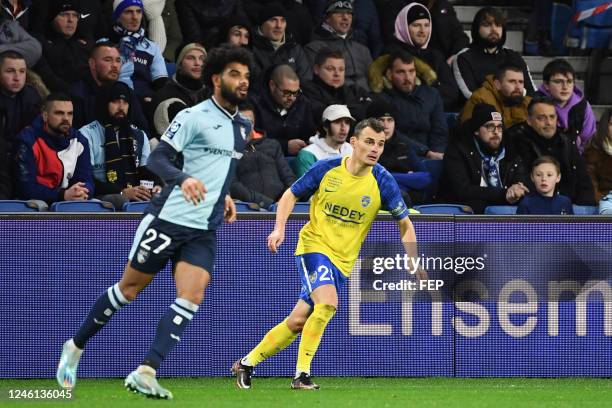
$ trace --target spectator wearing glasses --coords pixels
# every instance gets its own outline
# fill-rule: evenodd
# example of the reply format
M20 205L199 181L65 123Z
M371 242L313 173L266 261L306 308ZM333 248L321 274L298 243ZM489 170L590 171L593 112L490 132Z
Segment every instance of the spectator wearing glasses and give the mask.
M310 102L302 93L300 87L300 79L294 70L288 65L280 65L275 67L271 67L263 75L265 87L259 95L253 97L254 101L256 122L256 129L265 131L269 138L278 140L285 155L296 156L300 150L306 146L310 136L315 135L316 127Z
M529 192L526 181L526 172L521 158L504 141L504 125L502 114L493 106L486 104L477 104L470 120L464 125L461 137L454 139L448 146L444 159L441 186L445 186L441 191L441 199L445 201L467 205L471 207L475 213L483 213L486 206L494 205L514 205Z
M583 152L585 146L596 130L596 121L594 113L591 106L584 96L584 92L575 85L575 72L572 66L565 59L555 59L546 65L543 72L543 81L538 90L544 95L554 100L558 120L557 125L560 130L576 138L576 143L580 152Z

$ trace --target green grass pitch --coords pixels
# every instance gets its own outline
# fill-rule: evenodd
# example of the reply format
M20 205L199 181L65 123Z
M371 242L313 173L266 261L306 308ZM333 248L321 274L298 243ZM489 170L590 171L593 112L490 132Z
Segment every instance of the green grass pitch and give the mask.
M13 389L51 389L56 387L54 380L0 380L0 407L31 407L105 408L174 407L291 407L360 407L471 407L509 407L516 408L528 406L543 407L567 407L588 406L599 407L608 406L612 400L612 380L604 379L571 378L557 379L496 378L478 379L445 378L385 378L321 377L314 379L322 386L320 391L294 391L289 389L289 378L254 378L254 388L250 390L239 390L235 388L231 378L184 378L162 379L161 384L174 392L174 400L168 401L151 400L129 392L123 388L123 379L80 379L71 400L10 400L8 390Z

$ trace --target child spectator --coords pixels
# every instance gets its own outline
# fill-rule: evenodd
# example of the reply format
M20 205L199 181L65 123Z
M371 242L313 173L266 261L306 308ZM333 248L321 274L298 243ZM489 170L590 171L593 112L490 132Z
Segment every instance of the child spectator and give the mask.
M519 203L517 210L517 214L533 214L544 215L573 214L572 204L570 199L566 196L554 193L557 185L561 179L560 164L553 156L541 156L534 162L531 174L531 179L535 186L536 191L529 194Z

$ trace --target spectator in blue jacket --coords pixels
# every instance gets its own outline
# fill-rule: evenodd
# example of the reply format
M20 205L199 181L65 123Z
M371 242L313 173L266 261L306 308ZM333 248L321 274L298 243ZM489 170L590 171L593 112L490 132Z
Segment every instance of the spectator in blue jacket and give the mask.
M59 93L52 93L46 99L42 114L34 120L32 124L19 133L17 137L17 165L16 169L18 198L26 200L38 200L47 204L59 201L88 200L93 197L94 187L88 142L72 125L73 108L71 99L67 95Z
M136 95L145 105L151 102L154 92L162 88L165 84L168 78L165 62L159 45L145 36L145 30L142 23L144 10L143 0L114 0L112 17L114 22L111 40L118 43L122 61L122 65L119 80L127 84L134 89Z

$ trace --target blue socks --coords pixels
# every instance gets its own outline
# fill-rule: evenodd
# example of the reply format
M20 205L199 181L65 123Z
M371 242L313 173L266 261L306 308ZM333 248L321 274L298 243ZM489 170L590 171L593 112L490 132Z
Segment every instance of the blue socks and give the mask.
M180 341L180 337L187 325L192 319L198 309L197 305L185 299L177 298L162 317L158 325L155 339L142 364L147 365L157 370L162 362L177 342Z
M96 301L93 305L88 315L73 338L74 344L80 349L84 349L86 342L92 337L108 322L115 312L119 310L130 302L124 296L119 289L118 282L116 284L108 288Z

